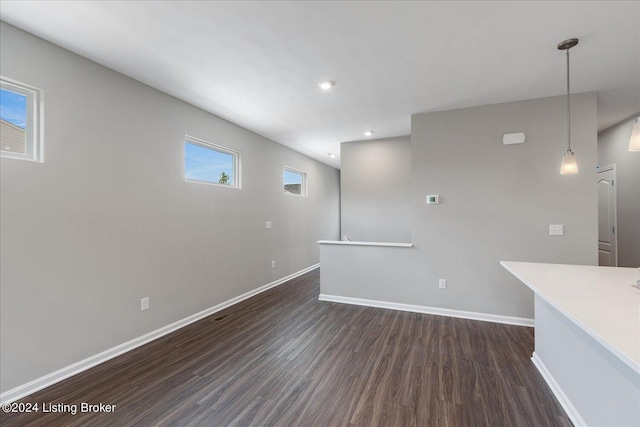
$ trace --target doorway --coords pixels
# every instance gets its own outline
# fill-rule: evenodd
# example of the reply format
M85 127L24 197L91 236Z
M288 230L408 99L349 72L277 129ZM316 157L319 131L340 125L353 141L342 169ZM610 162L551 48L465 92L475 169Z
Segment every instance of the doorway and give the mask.
M598 211L598 262L600 266L618 266L617 245L617 210L616 187L616 165L610 165L598 169L597 175Z

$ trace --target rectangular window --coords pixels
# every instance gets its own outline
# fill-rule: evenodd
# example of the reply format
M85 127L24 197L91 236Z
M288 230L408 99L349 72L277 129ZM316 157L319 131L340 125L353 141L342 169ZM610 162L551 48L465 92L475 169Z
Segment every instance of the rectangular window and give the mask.
M185 144L185 178L187 181L211 184L225 186L235 188L240 188L240 175L239 171L240 159L240 153L233 150L191 137L186 137Z
M285 167L283 173L283 178L284 194L291 195L306 196L306 173L292 168Z
M0 76L0 156L5 157L38 161L42 161L42 103L43 95L41 90Z

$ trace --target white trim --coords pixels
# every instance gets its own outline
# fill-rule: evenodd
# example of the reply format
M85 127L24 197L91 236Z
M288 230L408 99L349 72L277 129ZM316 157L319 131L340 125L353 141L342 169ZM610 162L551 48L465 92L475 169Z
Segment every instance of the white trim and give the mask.
M396 247L409 248L413 247L413 243L406 243L384 242L377 242L355 241L337 241L325 240L321 240L316 243L321 244L339 245L356 246L367 246L390 247Z
M513 325L530 327L534 327L534 319L522 318L484 313L464 311L433 307L403 304L381 301L322 294L320 294L319 299L321 301L333 302L371 307L396 310L450 317L490 322Z
M558 401L569 417L573 424L577 427L586 426L587 424L553 377L542 360L534 350L531 359Z
M321 265L316 264L236 297L170 324L144 335L131 340L44 376L0 394L0 404L9 403L18 400L70 377L150 342L231 306L317 268Z

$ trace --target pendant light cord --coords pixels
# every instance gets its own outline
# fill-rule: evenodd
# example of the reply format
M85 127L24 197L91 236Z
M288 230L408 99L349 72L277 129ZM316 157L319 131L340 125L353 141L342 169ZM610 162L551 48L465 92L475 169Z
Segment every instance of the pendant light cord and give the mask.
M568 151L571 151L571 117L570 94L570 71L569 50L571 49L566 49L567 67L567 124L568 146Z

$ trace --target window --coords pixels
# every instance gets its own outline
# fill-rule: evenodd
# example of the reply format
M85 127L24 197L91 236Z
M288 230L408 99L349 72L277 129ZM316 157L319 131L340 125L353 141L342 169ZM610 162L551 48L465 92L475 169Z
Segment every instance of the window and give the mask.
M42 161L42 90L5 78L0 76L0 156L37 161Z
M236 188L240 188L240 182L239 163L240 153L233 150L190 137L186 137L185 144L185 180L193 182L205 183Z
M283 180L284 194L291 195L306 196L306 173L301 171L286 167L285 166L283 173Z

